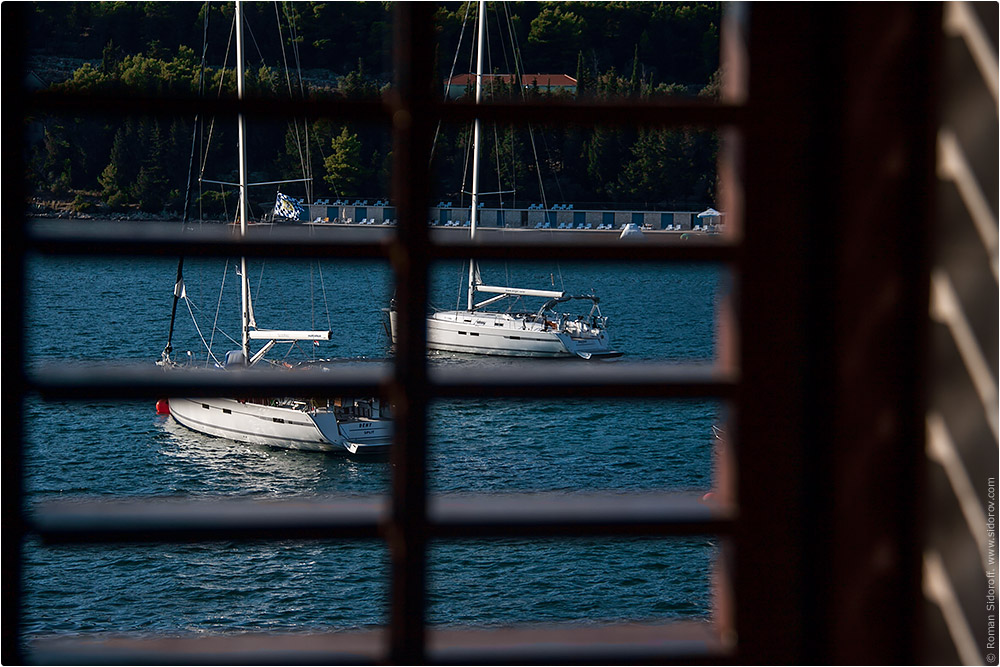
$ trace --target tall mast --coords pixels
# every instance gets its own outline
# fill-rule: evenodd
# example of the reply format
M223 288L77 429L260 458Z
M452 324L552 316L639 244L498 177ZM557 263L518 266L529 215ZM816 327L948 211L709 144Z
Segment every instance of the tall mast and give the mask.
M471 212L471 221L470 240L474 239L478 220L479 186L479 164L480 120L477 114L474 122ZM480 105L482 96L483 60L483 51L485 35L485 0L480 0L479 4L478 27L477 62L475 97L475 104ZM473 311L476 282L476 263L474 259L470 261L467 309Z
M245 119L242 111L238 113L239 192L239 205L238 209L241 239L247 235L247 183L246 134ZM250 323L250 292L245 255L240 260L241 288L242 348L247 364L250 359L249 331ZM237 85L238 99L242 101L244 97L244 56L243 33L243 3L238 0L235 4L236 36Z

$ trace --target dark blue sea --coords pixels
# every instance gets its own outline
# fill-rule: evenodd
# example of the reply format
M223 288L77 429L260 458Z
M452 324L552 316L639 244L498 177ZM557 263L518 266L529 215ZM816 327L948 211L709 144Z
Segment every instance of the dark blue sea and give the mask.
M29 542L26 557L26 632L29 637L97 632L186 634L357 629L385 624L388 619L388 553L382 542L219 543L188 546L121 546L45 547ZM712 425L720 419L721 403L710 400L553 399L547 400L448 400L431 405L429 484L432 492L707 490L711 484ZM30 397L24 414L28 500L139 496L282 498L388 493L390 478L389 462L251 446L199 435L157 414L151 401L44 403ZM489 540L435 543L431 545L428 618L433 624L488 626L523 623L707 618L710 608L709 572L716 548L711 538L674 539ZM47 258L29 262L28 361L154 364L166 342L176 265L175 260ZM599 293L615 347L625 354L616 364L649 360L685 362L712 360L716 344L714 316L722 274L714 265L643 264L482 265L488 283ZM378 263L269 263L249 268L259 326L277 328L331 328L331 343L290 350L289 358L386 359L391 353L381 313L392 295L391 271ZM173 350L204 364L203 338L220 354L237 346L212 324L234 336L238 329L238 280L233 262L190 258L184 265L186 290L200 329L195 328L186 302L179 305ZM455 308L467 269L454 262L434 269L431 302L441 308ZM431 363L466 364L499 363L479 358L439 355Z

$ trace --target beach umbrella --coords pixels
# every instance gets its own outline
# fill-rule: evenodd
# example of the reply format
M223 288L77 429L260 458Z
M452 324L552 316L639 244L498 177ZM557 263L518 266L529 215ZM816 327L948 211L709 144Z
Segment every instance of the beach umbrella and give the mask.
M713 208L708 208L708 209L696 215L698 218L715 217L720 217L721 214Z

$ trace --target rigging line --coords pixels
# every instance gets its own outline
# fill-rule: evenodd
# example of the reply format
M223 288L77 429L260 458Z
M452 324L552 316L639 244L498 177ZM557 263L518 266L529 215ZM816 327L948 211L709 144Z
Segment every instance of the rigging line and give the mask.
M254 291L254 294L251 301L251 309L252 311L256 304L256 300L260 295L264 272L265 270L266 260L261 260L257 284ZM273 233L273 227L268 231Z
M496 167L498 183L499 199L502 207L504 201L502 181L503 175L503 161L501 157L501 142L497 131L498 123L494 123L494 134L496 161ZM501 39L498 41L507 73L511 71L505 40ZM514 191L514 199L516 202L516 178L513 155L513 143L512 145L512 157L510 173L511 187ZM508 10L508 3L502 3L508 26L508 34L513 34L513 29ZM497 32L500 36L504 33L500 11L496 11L495 15L497 27ZM510 88L514 86L513 77L509 84ZM493 93L496 94L496 84L494 80ZM492 54L492 48L489 52L491 58ZM506 226L506 219L503 224Z
M515 152L515 136L513 127L509 127L507 133L509 138L510 156L510 172L512 196L513 203L516 204L517 198L517 184L518 180L517 175L517 164Z
M517 81L513 78L517 71L516 56L513 52L514 50L515 32L512 17L509 10L509 4L505 1L502 5L504 9L504 16L507 26L507 33L510 37L511 49L512 52L509 59L506 44L506 40L501 40L500 43L504 59L504 63L508 72L512 75L511 85L512 89ZM497 12L497 24L500 26L501 19L499 12ZM515 61L513 68L511 66L511 58ZM499 34L503 34L502 27L500 27Z
M225 196L224 185L223 187L220 183L219 187L220 195L220 199L222 200L224 211L224 220L230 220L230 215L228 211L228 202Z
M323 273L322 266L318 260L316 264L320 280L321 294L323 298L324 306L328 324L328 330L333 331L331 315L327 297L327 292L325 288L325 281Z
M541 167L538 157L532 126L527 124L534 159L536 167L540 196L546 221L548 221L548 207L541 175ZM511 35L516 77L519 82L522 78L524 72L523 59L516 33L512 30ZM519 85L520 93L522 100L527 101L527 96L523 85Z
M306 92L302 72L301 59L299 47L299 38L296 24L293 15L287 11L288 6L286 2L283 6L289 26L289 30L292 37L292 47L296 68L301 98L305 100ZM308 201L313 201L312 164L310 150L310 128L308 119L303 118L304 136L304 163L303 176L310 179L305 184L308 195Z
M496 156L495 162L497 181L497 191L501 208L503 201L502 168L502 163L499 157L499 145L497 128L498 124L495 120L492 124L494 139L494 152ZM485 33L486 49L486 54L488 61L489 71L493 72L492 59L492 51L488 29ZM492 77L488 89L488 95L495 100L497 88L497 82L495 77ZM500 40L501 48L503 40Z
M536 172L538 179L540 197L542 201L543 215L543 219L548 223L549 209L545 193L541 172L541 166L539 160L532 126L527 124L531 145L536 167ZM523 59L516 33L511 29L512 46L516 70L522 75L524 71L523 63ZM560 281L561 289L565 290L564 279L561 270L561 264L556 261L556 266ZM521 98L526 101L527 96L523 85L519 85Z
M467 3L460 32L459 38L448 79L449 89L449 94L451 84L457 64L458 55L460 53L466 27L468 20L471 3ZM432 142L429 160L432 161L441 127L442 121L439 119Z
M218 321L222 303L224 289L230 261L227 258L224 268L223 278L220 287L216 310L213 322L211 339L207 345L208 355L206 358L206 366L208 366L209 357L213 357L212 348L216 331L218 331Z
M230 28L222 69L220 70L219 85L217 91L217 99L221 99L223 92L225 79L226 79L228 59L230 54L235 32L236 22L235 15ZM203 140L202 160L199 172L199 179L204 176L208 155L208 149L210 146L214 135L215 115L210 119L208 138Z
M310 279L309 283L310 297L310 325L311 329L316 330L315 305L315 291L314 286L315 282L313 276L313 265L311 262L310 267ZM312 344L309 356L310 358L315 359L315 345ZM317 260L316 264L317 268L319 263Z
M500 208L503 209L504 196L502 182L502 165L500 153L500 142L496 123L493 124L494 142L494 150L496 158L495 160L496 164L497 179Z
M504 55L504 61L511 76L510 88L512 93L516 93L520 80L517 72L516 55L514 51L515 33L512 18L509 9L509 4L505 2L502 5L504 9L504 16L506 20L508 30L507 34L510 35L512 58L515 62L513 69L509 61L505 42L501 40L502 51ZM510 150L510 169L514 203L517 200L516 189L517 178L516 169L517 162L515 148L515 138L513 128L508 131ZM498 24L500 18L498 13Z
M531 125L528 125L528 129L532 151L535 162L540 195L547 222L548 208L541 172L541 167L539 159L533 131Z
M199 122L201 117L201 113L196 113L193 122L191 146L188 169L184 203L183 222L187 224L190 203L191 183L194 164L195 151L197 144ZM210 2L204 2L205 16L203 24L203 47L199 70L198 97L203 99L205 90L205 74L207 58L209 24L210 16Z
M466 190L466 180L469 175L469 160L473 149L472 144L472 138L473 130L470 129L469 133L466 138L465 151L465 160L463 166L463 176L459 194L460 204L464 202L464 197ZM470 52L468 69L470 72L474 70L475 49L471 49ZM474 120L470 127L471 129L474 125Z
M212 351L210 344L206 342L202 331L199 326L196 318L192 309L192 305L189 299L185 299L193 324L202 344L207 349L206 364L207 368L209 361L214 360L217 365L222 365Z
M556 170L554 166L550 170L555 181L559 194L561 200L565 200L565 197L563 193L557 170ZM552 152L549 148L547 142L544 129L540 128L539 130L545 150L546 155L551 164L552 161Z
M281 15L278 8L278 2L274 6L283 66L284 67L285 79L290 99L295 99L294 90L289 72L290 72L281 25ZM294 130L295 143L302 172L304 177L308 176L306 165L304 159L302 148L302 141L299 131L298 118L293 118L290 124ZM306 191L306 199L307 203L312 203L310 188L307 182L305 187ZM286 20L289 20L289 31L291 36L292 31L291 22L286 11ZM301 71L299 71L298 78L301 84Z
M168 333L168 338L163 353L164 359L168 358L172 350L172 340L176 319L177 302L183 292L183 276L184 254L178 258L178 263ZM191 144L187 171L182 224L187 224L189 217L192 174L194 166L195 150L197 145L198 125L200 114L196 113L193 120ZM199 70L199 98L204 96L204 80L207 48L210 11L210 5L207 1L204 5L205 13L203 25L203 47Z
M461 298L464 292L467 288L465 275L466 277L465 262L459 264L459 286L455 310L461 310Z
M467 190L466 187L466 183L469 176L469 163L473 149L473 130L471 125L469 132L466 136L465 149L465 155L463 167L463 176L459 194L460 206L464 206L464 197Z
M261 66L265 66L266 62L263 56L262 51L259 46L257 42L256 37L251 26L250 21L245 18L244 22L246 27L246 30L250 35L251 40L257 52L257 58Z
M498 123L493 122L494 146L495 160L497 179L497 190L499 199L501 215L503 215L504 189L502 183L502 163L500 153L500 141L498 136L497 127ZM504 263L505 275L505 285L509 287L511 285L509 264L505 259ZM503 228L506 227L506 219L504 219L501 229L501 234L503 234ZM510 307L507 308L509 313Z

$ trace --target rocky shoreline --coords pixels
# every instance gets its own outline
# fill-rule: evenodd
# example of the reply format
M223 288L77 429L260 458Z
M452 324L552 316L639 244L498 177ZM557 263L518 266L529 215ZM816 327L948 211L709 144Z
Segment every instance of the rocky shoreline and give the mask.
M156 213L143 212L138 210L124 211L112 211L100 206L90 206L88 211L79 211L77 206L74 202L66 200L48 200L35 197L30 203L27 213L28 217L33 218L77 220L123 221L134 222L168 222L181 221L183 217L180 212L172 211L163 211Z

